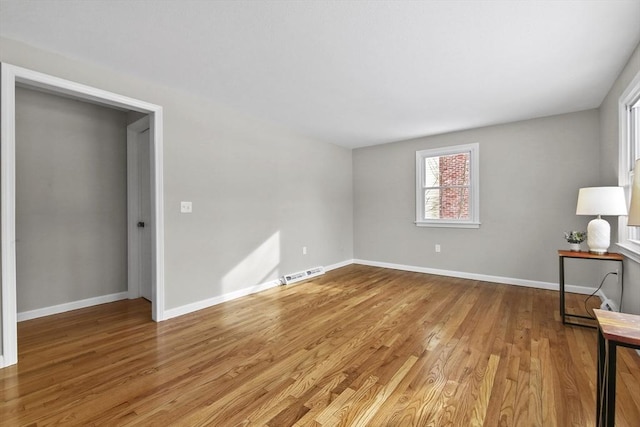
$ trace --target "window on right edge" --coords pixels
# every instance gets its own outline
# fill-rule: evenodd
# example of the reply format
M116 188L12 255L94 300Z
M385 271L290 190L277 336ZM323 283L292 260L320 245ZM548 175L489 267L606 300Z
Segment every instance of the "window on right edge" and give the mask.
M627 198L629 201L633 178L635 161L640 158L640 73L635 77L619 99L619 133L620 137L619 144L619 185L624 187ZM636 227L627 227L627 217L622 215L619 219L618 236L619 240L618 245L625 251L631 252L636 258L640 256L640 229Z
M480 224L479 217L479 143L416 151L416 226L439 227L478 228Z

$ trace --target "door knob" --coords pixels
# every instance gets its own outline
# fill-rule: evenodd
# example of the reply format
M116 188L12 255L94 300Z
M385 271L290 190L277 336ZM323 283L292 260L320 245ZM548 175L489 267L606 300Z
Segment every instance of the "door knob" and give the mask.
M141 221L137 223L137 227L139 228L143 228L145 227L145 223L142 221Z

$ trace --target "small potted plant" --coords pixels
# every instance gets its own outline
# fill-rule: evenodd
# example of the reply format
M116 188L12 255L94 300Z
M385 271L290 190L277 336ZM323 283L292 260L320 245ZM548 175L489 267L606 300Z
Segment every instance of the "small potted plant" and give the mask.
M587 233L582 231L571 231L569 232L564 232L565 238L569 244L571 251L580 251L580 246L583 241L587 239Z

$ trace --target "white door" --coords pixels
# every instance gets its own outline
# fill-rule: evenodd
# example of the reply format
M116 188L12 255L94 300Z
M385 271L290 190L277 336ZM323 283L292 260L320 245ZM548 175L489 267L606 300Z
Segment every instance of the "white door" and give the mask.
M152 232L153 228L151 210L151 151L149 121L149 117L147 116L127 126L127 161L128 225L129 242L128 249L128 280L129 298L137 298L141 296L148 300L153 302L152 283Z
M150 301L152 300L151 277L151 204L150 190L151 186L150 179L150 131L148 127L147 129L140 133L137 139L138 151L138 194L139 206L138 231L140 235L140 244L139 279L141 296Z

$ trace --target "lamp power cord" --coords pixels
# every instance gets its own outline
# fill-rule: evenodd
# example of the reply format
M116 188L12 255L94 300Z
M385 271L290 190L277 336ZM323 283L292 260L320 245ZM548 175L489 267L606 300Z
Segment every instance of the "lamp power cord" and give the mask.
M595 316L592 309L590 313L587 304L590 299L595 296L602 287L604 284L606 280L609 275L618 275L617 271L611 271L613 272L609 272L604 276L597 289L584 300L584 305L585 311L590 318L595 319ZM622 302L622 293L621 291L621 304Z

